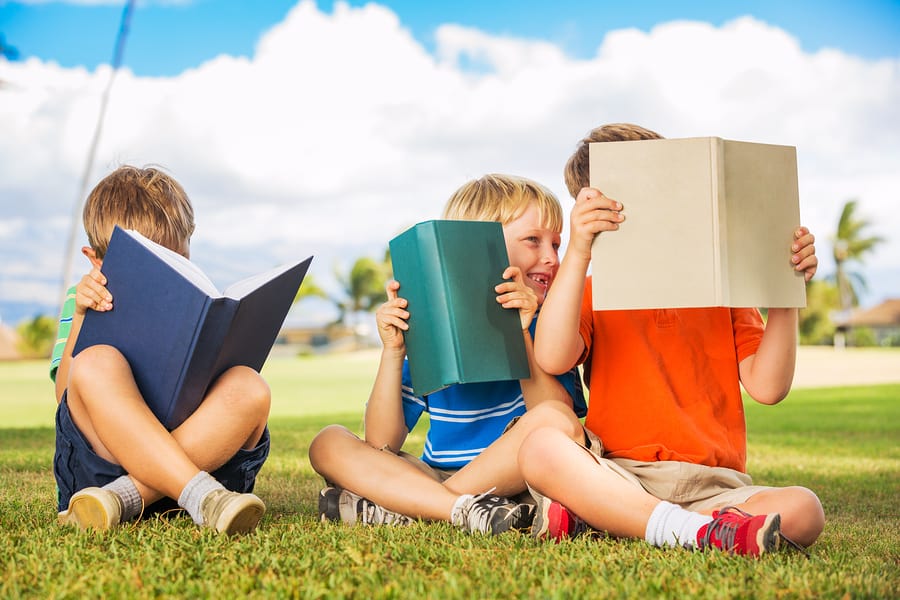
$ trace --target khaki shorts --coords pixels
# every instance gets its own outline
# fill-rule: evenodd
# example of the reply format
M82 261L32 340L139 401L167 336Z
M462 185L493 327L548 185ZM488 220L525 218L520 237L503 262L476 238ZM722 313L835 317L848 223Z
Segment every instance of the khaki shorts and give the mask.
M655 497L676 504L690 511L708 513L731 505L742 504L756 493L773 488L753 485L750 475L724 467L713 467L677 461L644 462L627 459L611 459L602 457L602 441L592 432L585 427L585 448L600 466L608 469L634 485L640 487Z

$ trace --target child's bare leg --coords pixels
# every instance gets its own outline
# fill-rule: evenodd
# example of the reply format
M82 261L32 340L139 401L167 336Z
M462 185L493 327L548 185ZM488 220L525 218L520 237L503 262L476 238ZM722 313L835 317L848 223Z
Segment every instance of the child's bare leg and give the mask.
M431 477L394 453L377 449L369 445L343 426L333 425L322 430L310 444L309 459L314 469L328 481L364 497L391 511L417 518L449 521L455 503L459 496Z
M472 461L444 482L445 486L457 493L470 493L477 494L493 489L493 493L500 496L512 496L526 490L526 485L518 464L517 455L524 440L532 432L541 427L554 428L573 441L583 440L583 427L571 409L559 402L544 402L529 410L507 431Z
M185 486L200 470L188 457L184 451L148 408L138 390L130 367L122 354L111 346L94 346L81 352L73 361L68 384L67 401L73 421L99 456L111 462L119 464L136 479L170 497L177 498Z
M584 448L558 429L542 428L532 433L523 443L518 456L524 478L538 492L563 504L593 527L619 537L644 538L650 517L659 500L598 463L593 458Z
M268 386L260 375L251 368L240 366L229 369L217 379L196 411L178 427L170 433L193 464L203 471L212 472L222 466L240 449L252 449L259 443L267 423L270 407L271 394ZM132 477L145 503L149 504L161 498L162 494Z
M806 488L795 486L794 487L776 488L759 492L750 497L746 502L737 507L751 514L758 514L779 513L781 517L781 531L788 538L804 546L809 546L814 543L823 530L825 522L824 512L820 501L814 493Z

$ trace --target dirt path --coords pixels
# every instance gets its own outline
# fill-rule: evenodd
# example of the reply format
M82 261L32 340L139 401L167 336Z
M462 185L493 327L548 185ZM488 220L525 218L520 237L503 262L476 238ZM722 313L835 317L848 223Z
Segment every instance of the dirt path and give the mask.
M799 348L793 388L864 385L886 383L900 383L900 350L892 349L848 348L841 350L836 350L831 347L805 346Z

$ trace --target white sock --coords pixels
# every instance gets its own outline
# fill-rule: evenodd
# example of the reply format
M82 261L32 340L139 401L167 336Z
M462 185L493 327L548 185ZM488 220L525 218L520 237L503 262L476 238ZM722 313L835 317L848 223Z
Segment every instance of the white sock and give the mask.
M451 510L450 519L451 523L457 526L464 527L465 525L463 512L463 508L466 502L470 500L474 497L472 494L464 494L458 497Z
M199 525L203 525L203 518L201 510L202 500L211 492L220 489L226 489L218 481L206 472L200 471L188 482L182 491L178 499L178 504L187 511L195 523Z
M685 510L679 506L662 500L654 509L648 521L645 534L645 540L657 547L668 546L672 547L681 546L693 549L696 545L697 534L702 526L712 521L712 517L698 513Z
M124 475L103 486L103 488L113 492L118 496L122 504L121 522L126 522L131 520L140 515L143 507L143 502L139 492L131 479L128 475Z

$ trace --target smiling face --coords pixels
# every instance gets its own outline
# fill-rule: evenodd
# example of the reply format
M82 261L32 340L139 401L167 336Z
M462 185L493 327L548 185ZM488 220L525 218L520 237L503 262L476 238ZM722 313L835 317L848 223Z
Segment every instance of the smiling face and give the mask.
M545 224L541 222L540 213L537 206L532 203L521 215L503 226L504 235L511 266L519 267L523 273L525 284L537 293L538 303L542 304L559 267L558 251L560 244L560 233L547 228Z

